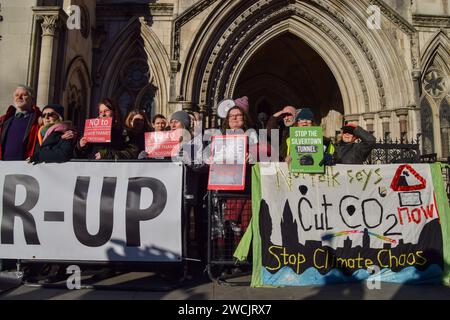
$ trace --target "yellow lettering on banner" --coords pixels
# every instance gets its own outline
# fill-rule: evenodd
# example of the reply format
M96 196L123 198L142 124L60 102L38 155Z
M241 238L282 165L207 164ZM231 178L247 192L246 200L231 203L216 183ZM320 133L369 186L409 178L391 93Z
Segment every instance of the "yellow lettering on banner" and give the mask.
M389 250L389 254L390 268L392 268L394 266L398 266L398 259L394 254L393 256L391 250ZM394 263L395 261L395 265Z
M301 265L306 262L306 258L302 253L297 253L291 254L287 253L287 249L282 247L276 246L271 246L269 249L269 253L274 256L278 263L277 267L265 267L270 271L275 271L279 270L282 266L292 266L298 275L299 274ZM278 254L273 250L282 251ZM280 256L282 259L281 261Z
M382 250L378 252L377 257L378 263L380 267L385 268L389 268L389 265L384 264L382 261L380 256L384 253L389 253L389 250Z
M370 259L365 259L365 268L367 269L374 264L372 260Z
M348 268L354 269L355 267L355 259L349 259L348 258L347 263Z
M407 257L407 263L410 265L415 265L416 261L415 256L413 253L410 253ZM412 261L410 261L410 258L412 258Z
M271 246L269 249L269 253L278 261L278 265L274 268L267 267L267 270L272 271L276 271L280 269L281 267L281 262L277 254L272 251L272 250L279 249L283 249L282 247L276 246Z
M347 263L348 264L346 259L342 258L337 258L337 264L338 268L346 268L348 267Z
M420 262L419 263L419 259L417 259L416 264L420 266L426 265L425 264L429 261L424 257L422 256L423 252L424 251L419 251L417 252L416 253L417 257L420 258Z
M324 250L319 248L314 252L313 259L314 267L317 269L326 269L328 266L328 253ZM317 255L320 253L324 253L325 255L325 264L323 265L319 265L319 263L317 261Z
M402 256L401 254L398 260L399 265L403 267L406 266L406 258L407 258L406 254L402 254Z

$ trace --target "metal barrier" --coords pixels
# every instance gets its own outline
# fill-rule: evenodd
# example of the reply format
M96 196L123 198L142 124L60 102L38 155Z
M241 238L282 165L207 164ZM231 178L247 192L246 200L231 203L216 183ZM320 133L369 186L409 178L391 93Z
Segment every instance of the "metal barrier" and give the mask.
M208 230L207 269L210 279L220 284L237 285L248 285L248 282L234 282L228 281L232 278L243 275L250 271L250 261L239 262L232 256L246 230L250 223L252 212L250 195L240 194L222 193L211 190L208 194Z
M409 141L404 139L393 141L389 139L380 140L375 144L373 149L367 160L366 159L365 164L379 164L402 163L419 163L421 159L420 148L420 135L418 135L416 139L412 139Z

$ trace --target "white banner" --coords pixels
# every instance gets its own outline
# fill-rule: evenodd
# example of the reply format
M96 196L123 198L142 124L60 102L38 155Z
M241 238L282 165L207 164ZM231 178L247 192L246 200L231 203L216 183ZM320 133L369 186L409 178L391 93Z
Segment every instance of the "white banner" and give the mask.
M272 242L278 244L283 243L280 228L287 208L291 211L294 219L297 224L299 241L303 244L307 241L321 241L325 238L329 247L336 248L343 247L348 237L356 245L363 245L361 235L365 229L371 233L371 248L382 248L388 244L394 248L400 243L408 243L417 244L422 230L426 224L439 218L437 205L435 201L433 184L429 164L368 166L364 165L341 165L328 168L324 175L290 175L287 165L283 164L261 164L261 189L262 197L268 205L273 225Z
M55 260L72 261L108 261L173 262L180 261L182 257L182 229L181 224L183 177L183 166L178 163L115 163L87 162L31 165L24 162L0 162L0 258L7 259Z

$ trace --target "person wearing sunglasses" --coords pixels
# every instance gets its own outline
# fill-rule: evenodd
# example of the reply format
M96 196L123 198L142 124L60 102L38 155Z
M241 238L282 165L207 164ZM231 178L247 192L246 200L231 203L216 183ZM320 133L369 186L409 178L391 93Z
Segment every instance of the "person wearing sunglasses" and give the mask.
M64 106L57 104L49 104L44 107L41 115L42 121L42 125L39 129L37 136L37 141L34 153L32 157L30 157L29 162L36 164L37 163L59 163L68 161L72 158L74 145L75 145L75 134L71 127L70 123L63 122L64 110Z
M345 164L363 164L364 162L370 154L373 148L375 147L376 139L373 135L356 124L348 123L341 130L341 138L340 142L336 146L336 151L335 155L336 163ZM357 139L361 141L360 143L357 143Z

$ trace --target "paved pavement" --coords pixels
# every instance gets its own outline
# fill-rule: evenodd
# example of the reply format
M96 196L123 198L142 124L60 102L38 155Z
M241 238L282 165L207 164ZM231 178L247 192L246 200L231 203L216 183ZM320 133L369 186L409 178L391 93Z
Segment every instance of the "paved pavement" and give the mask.
M439 300L450 300L450 287L425 285L419 286L406 286L390 284L382 284L381 290L369 290L364 283L332 285L321 287L307 287L264 289L250 288L245 282L249 281L249 277L241 277L234 281L244 282L241 286L230 286L213 283L206 278L186 281L180 286L176 288L168 288L169 283L154 274L146 272L134 272L119 275L99 282L91 283L83 278L80 284L87 285L87 289L75 290L56 288L44 288L36 286L25 285L0 293L0 300L144 300L148 299L153 300L319 300ZM64 288L66 283L62 282L60 287Z

